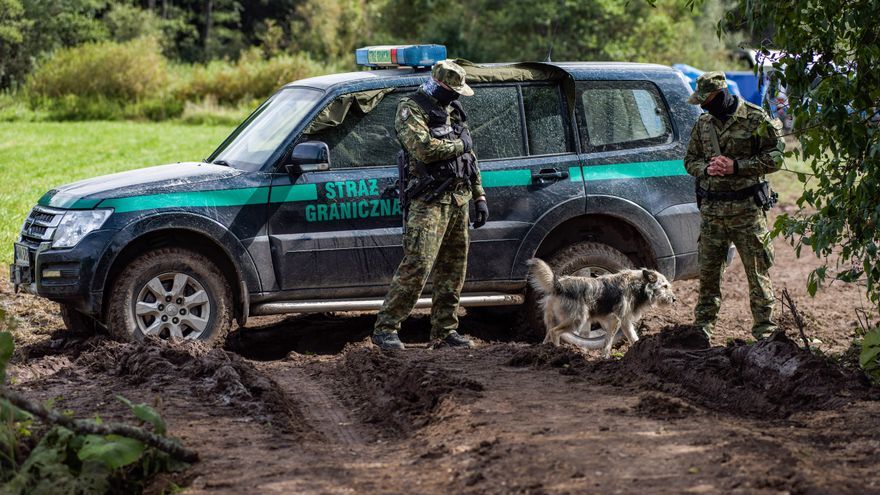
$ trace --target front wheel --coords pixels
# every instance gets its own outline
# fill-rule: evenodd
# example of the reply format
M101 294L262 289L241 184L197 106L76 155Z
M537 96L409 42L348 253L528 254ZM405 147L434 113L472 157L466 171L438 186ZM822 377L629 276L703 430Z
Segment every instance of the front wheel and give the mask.
M611 246L594 242L580 242L559 250L546 260L555 274L561 276L597 277L603 275L634 268L632 261L624 254ZM546 331L536 295L532 287L528 286L522 313L523 327L521 331L525 340L539 342L543 339Z
M110 334L121 340L142 341L145 336L202 341L221 346L232 325L232 293L228 282L216 264L204 255L180 248L166 248L148 252L135 259L118 276L109 302L107 323Z

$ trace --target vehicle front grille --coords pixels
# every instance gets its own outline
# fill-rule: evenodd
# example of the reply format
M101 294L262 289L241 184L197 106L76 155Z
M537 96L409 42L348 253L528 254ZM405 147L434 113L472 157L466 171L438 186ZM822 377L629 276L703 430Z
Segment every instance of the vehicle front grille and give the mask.
M51 241L65 211L38 206L31 211L24 224L21 234L21 243L25 244L34 249L35 249L43 242Z

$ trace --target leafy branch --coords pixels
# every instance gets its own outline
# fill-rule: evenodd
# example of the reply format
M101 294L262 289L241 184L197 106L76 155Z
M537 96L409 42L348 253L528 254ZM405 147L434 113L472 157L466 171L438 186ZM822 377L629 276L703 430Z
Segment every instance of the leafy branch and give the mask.
M93 421L75 419L46 408L42 405L29 400L20 394L4 387L0 392L0 396L4 397L13 405L41 419L48 424L63 426L77 433L85 435L115 435L137 440L167 453L176 459L189 463L197 462L199 458L197 452L183 447L176 441L170 438L157 435L131 425L109 423L105 424L100 424Z

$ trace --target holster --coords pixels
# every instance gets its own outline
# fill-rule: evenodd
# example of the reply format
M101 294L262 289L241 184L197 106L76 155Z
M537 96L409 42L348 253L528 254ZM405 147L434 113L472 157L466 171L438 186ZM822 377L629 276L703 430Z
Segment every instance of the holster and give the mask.
M770 210L770 208L778 202L778 193L772 191L768 181L763 181L756 186L753 198L757 206L761 207L765 212Z

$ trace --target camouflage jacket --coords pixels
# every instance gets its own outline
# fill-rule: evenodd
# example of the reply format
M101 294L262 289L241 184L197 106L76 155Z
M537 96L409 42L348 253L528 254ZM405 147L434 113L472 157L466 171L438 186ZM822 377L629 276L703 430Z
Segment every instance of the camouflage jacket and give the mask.
M395 127L399 141L412 158L421 162L428 163L457 157L463 154L463 142L459 139L452 140L433 138L429 131L427 116L416 102L409 98L404 98L398 105L395 121ZM470 187L467 187L466 181L462 181L438 199L439 203L449 203L454 200L457 205L463 205L473 198L485 195L478 169L475 179L471 181ZM458 123L457 118L449 117L447 123L452 124ZM447 111L450 115L457 116L448 106ZM409 173L414 173L411 167Z
M708 191L735 191L749 187L760 182L765 174L777 171L781 165L784 142L780 135L778 122L770 119L760 107L740 99L739 105L732 116L724 123L707 113L700 116L692 131L684 162L688 173L697 178L700 187ZM738 201L704 201L700 213L722 216L729 216L756 212L760 209L751 198ZM723 176L711 176L706 173L710 158L716 155L709 126L714 127L721 154L737 161L734 174Z

